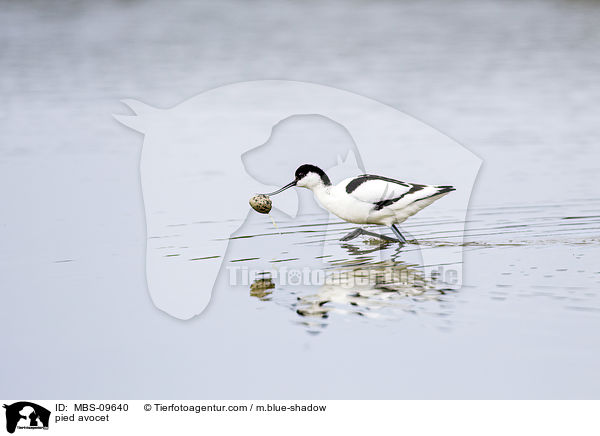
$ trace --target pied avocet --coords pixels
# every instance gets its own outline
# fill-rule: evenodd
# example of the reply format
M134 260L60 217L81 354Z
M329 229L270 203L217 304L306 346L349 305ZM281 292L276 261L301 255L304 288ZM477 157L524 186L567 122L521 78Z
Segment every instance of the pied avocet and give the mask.
M408 183L376 175L366 174L351 178L347 178L336 185L332 185L330 179L323 170L316 166L305 163L296 170L294 180L280 189L265 195L272 196L294 186L310 189L323 207L340 218L348 222L358 224L373 224L389 226L398 239L378 234L359 228L340 239L346 241L356 238L362 234L373 236L403 244L407 242L396 225L403 222L408 218L455 189L451 186L439 186Z

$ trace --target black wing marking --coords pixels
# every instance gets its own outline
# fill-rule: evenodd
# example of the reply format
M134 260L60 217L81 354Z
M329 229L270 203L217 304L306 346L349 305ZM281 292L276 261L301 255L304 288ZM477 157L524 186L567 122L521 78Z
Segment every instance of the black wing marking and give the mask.
M413 184L409 190L398 197L377 202L373 203L375 204L374 210L380 210L387 206L388 206L400 200L406 196L414 193L423 189L427 186L425 185ZM404 183L402 184L406 186L411 186Z
M369 180L381 180L389 182L394 183L407 187L412 185L405 182L400 181L393 179L381 176L375 175L363 174L350 181L346 186L346 193L350 194L357 189L360 185Z
M424 185L420 185L414 184L410 190L400 196L396 198L385 200L375 203L374 210L380 210L385 207L390 205L401 199L407 195L417 192L421 190L431 186ZM437 188L437 192L434 193L421 198L415 199L412 203L419 201L425 200L436 196L442 194L450 192L455 190L455 188L451 186L434 186Z

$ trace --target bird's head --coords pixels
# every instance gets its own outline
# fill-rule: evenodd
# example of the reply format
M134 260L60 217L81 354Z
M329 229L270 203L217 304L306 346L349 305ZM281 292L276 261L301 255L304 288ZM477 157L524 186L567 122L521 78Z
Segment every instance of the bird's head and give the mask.
M295 177L293 181L278 190L265 195L271 196L279 193L293 186L302 187L312 189L322 185L325 186L330 186L331 184L330 180L324 171L318 167L310 164L304 164L297 168L295 172Z
M318 167L310 164L304 164L298 168L295 172L295 178L296 186L311 189L318 186L322 184L326 186L332 185L331 184L330 180L324 171Z

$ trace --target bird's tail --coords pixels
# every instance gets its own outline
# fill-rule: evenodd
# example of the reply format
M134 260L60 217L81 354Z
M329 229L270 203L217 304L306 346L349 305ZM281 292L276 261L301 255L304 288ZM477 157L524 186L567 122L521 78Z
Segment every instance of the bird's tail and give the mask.
M438 189L437 195L438 194L446 193L457 190L452 186L448 185L444 186L436 186L434 187Z

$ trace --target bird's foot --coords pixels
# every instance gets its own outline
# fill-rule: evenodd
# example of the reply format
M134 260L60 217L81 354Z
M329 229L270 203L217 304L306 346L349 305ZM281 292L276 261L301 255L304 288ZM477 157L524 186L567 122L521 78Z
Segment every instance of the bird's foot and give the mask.
M402 244L407 241L402 241L385 235L372 232L366 230L361 228L358 228L339 239L342 241L348 241L356 238L361 235L365 235L374 237L379 238L385 241L390 242L398 242Z
M363 229L363 230L362 234L382 239L383 240L389 242L398 242L403 243L403 242L395 238L390 237L385 235L372 232Z

